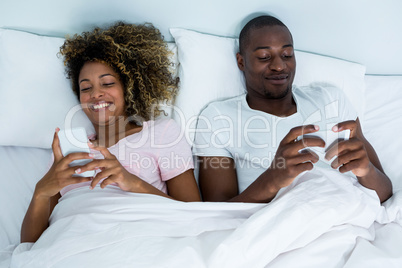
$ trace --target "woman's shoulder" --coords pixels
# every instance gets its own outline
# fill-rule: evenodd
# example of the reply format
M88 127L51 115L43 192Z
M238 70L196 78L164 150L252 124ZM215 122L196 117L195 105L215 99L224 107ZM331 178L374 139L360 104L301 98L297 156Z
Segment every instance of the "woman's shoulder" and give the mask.
M159 119L144 121L142 124L142 130L139 132L130 135L125 138L126 141L145 140L156 140L168 138L169 136L174 137L179 136L182 131L180 125L174 120L170 118L157 118Z
M145 122L148 126L149 131L150 135L155 142L159 144L170 145L179 144L185 140L185 133L184 128L173 119L169 118L163 118L161 119L152 120Z
M149 130L160 131L164 132L167 131L171 131L178 130L180 129L180 125L173 119L169 118L158 118L158 119L146 121L143 124L144 128L145 128Z

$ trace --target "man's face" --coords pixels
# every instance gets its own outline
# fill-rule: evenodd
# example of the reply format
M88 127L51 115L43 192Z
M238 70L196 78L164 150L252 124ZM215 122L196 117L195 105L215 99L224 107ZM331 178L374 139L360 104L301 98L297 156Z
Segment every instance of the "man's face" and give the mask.
M244 72L248 94L259 98L282 99L291 93L292 84L294 79L296 64L293 46L293 41L290 33L286 27L280 26L266 26L262 28L251 30L248 44L245 47L241 54L237 53L238 67Z

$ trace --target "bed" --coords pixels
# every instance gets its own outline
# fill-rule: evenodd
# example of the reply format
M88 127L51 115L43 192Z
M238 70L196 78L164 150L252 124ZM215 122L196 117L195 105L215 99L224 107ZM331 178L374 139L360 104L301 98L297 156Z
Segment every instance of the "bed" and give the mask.
M14 23L9 15L7 20L0 21L0 95L3 102L0 119L0 168L1 172L0 203L0 267L300 267L402 267L402 140L398 137L402 130L402 69L398 69L402 60L400 55L382 70L369 60L358 61L341 54L320 51L303 43L296 51L297 65L295 84L300 86L314 84L334 85L342 89L358 113L366 137L376 150L385 171L393 183L393 197L380 205L374 192L361 186L353 180L341 176L335 171L325 171L318 168L297 178L293 184L281 190L270 204L220 203L209 202L185 203L145 194L122 193L112 186L103 189L76 189L66 194L56 207L50 219L51 226L36 243L19 243L20 227L36 183L45 173L51 157L50 145L55 127L84 126L88 132L93 131L88 120L83 114L64 74L62 61L56 54L65 37L37 22L42 20L35 17L37 24L31 29ZM189 142L193 141L197 117L202 108L212 101L236 96L244 91L244 81L235 61L237 42L235 31L221 31L206 23L205 28L188 24L189 15L177 14L182 20L177 19L162 28L172 54L173 70L180 78L180 92L172 106L164 106L168 117L177 121ZM116 14L133 22L138 21L127 17L131 10L126 0ZM242 4L233 2L234 8L243 18L251 11ZM81 21L82 25L69 28L69 35L90 28L89 23ZM298 7L276 6L271 3L272 9L281 15ZM162 26L170 13L162 19L148 11L148 16ZM65 14L82 5L77 1L73 1L66 7ZM390 13L395 29L399 29L402 23L399 17ZM4 2L4 9L15 9L18 1ZM102 19L97 17L93 23L105 23L115 18ZM296 40L300 29L294 25L291 29ZM267 8L262 2L257 1L253 9ZM153 6L137 3L140 11ZM346 6L343 1L333 12ZM183 8L188 11L200 4ZM390 5L386 11L398 9ZM43 7L52 2L43 0ZM224 4L218 4L218 9L223 10ZM41 9L40 4L31 11ZM170 1L175 5L181 1Z

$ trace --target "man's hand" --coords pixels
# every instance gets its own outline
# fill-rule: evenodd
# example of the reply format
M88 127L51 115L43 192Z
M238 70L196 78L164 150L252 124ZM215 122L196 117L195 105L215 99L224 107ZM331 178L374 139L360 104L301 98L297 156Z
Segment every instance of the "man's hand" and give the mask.
M272 180L275 191L287 186L293 182L293 180L301 173L313 169L313 164L317 162L319 158L315 153L309 150L302 150L307 147L325 147L325 143L321 138L308 137L297 140L298 137L309 133L313 133L319 130L319 127L314 125L306 125L304 126L299 126L292 129L289 132L280 143L274 159L265 173Z
M342 122L333 127L333 131L338 132L348 129L350 130L350 136L349 140L341 141L330 148L327 152L325 157L329 160L336 156L336 158L331 164L332 168L337 169L342 173L350 171L354 173L357 177L363 177L367 175L374 167L370 160L364 141L358 134L357 127L357 122L353 120Z

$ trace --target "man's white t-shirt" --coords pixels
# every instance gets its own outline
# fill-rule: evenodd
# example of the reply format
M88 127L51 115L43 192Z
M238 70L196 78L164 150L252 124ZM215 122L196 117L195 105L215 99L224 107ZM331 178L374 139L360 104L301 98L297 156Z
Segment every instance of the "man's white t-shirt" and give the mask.
M357 113L341 90L333 87L295 87L291 90L297 106L297 113L287 117L279 117L260 111L251 109L246 100L246 94L241 95L227 100L210 103L201 113L198 119L197 127L193 149L193 153L198 156L212 156L229 157L235 160L238 183L240 192L244 191L247 187L269 167L274 157L280 142L293 127L304 125L313 124L320 126L320 130L331 129L336 123L357 119Z

